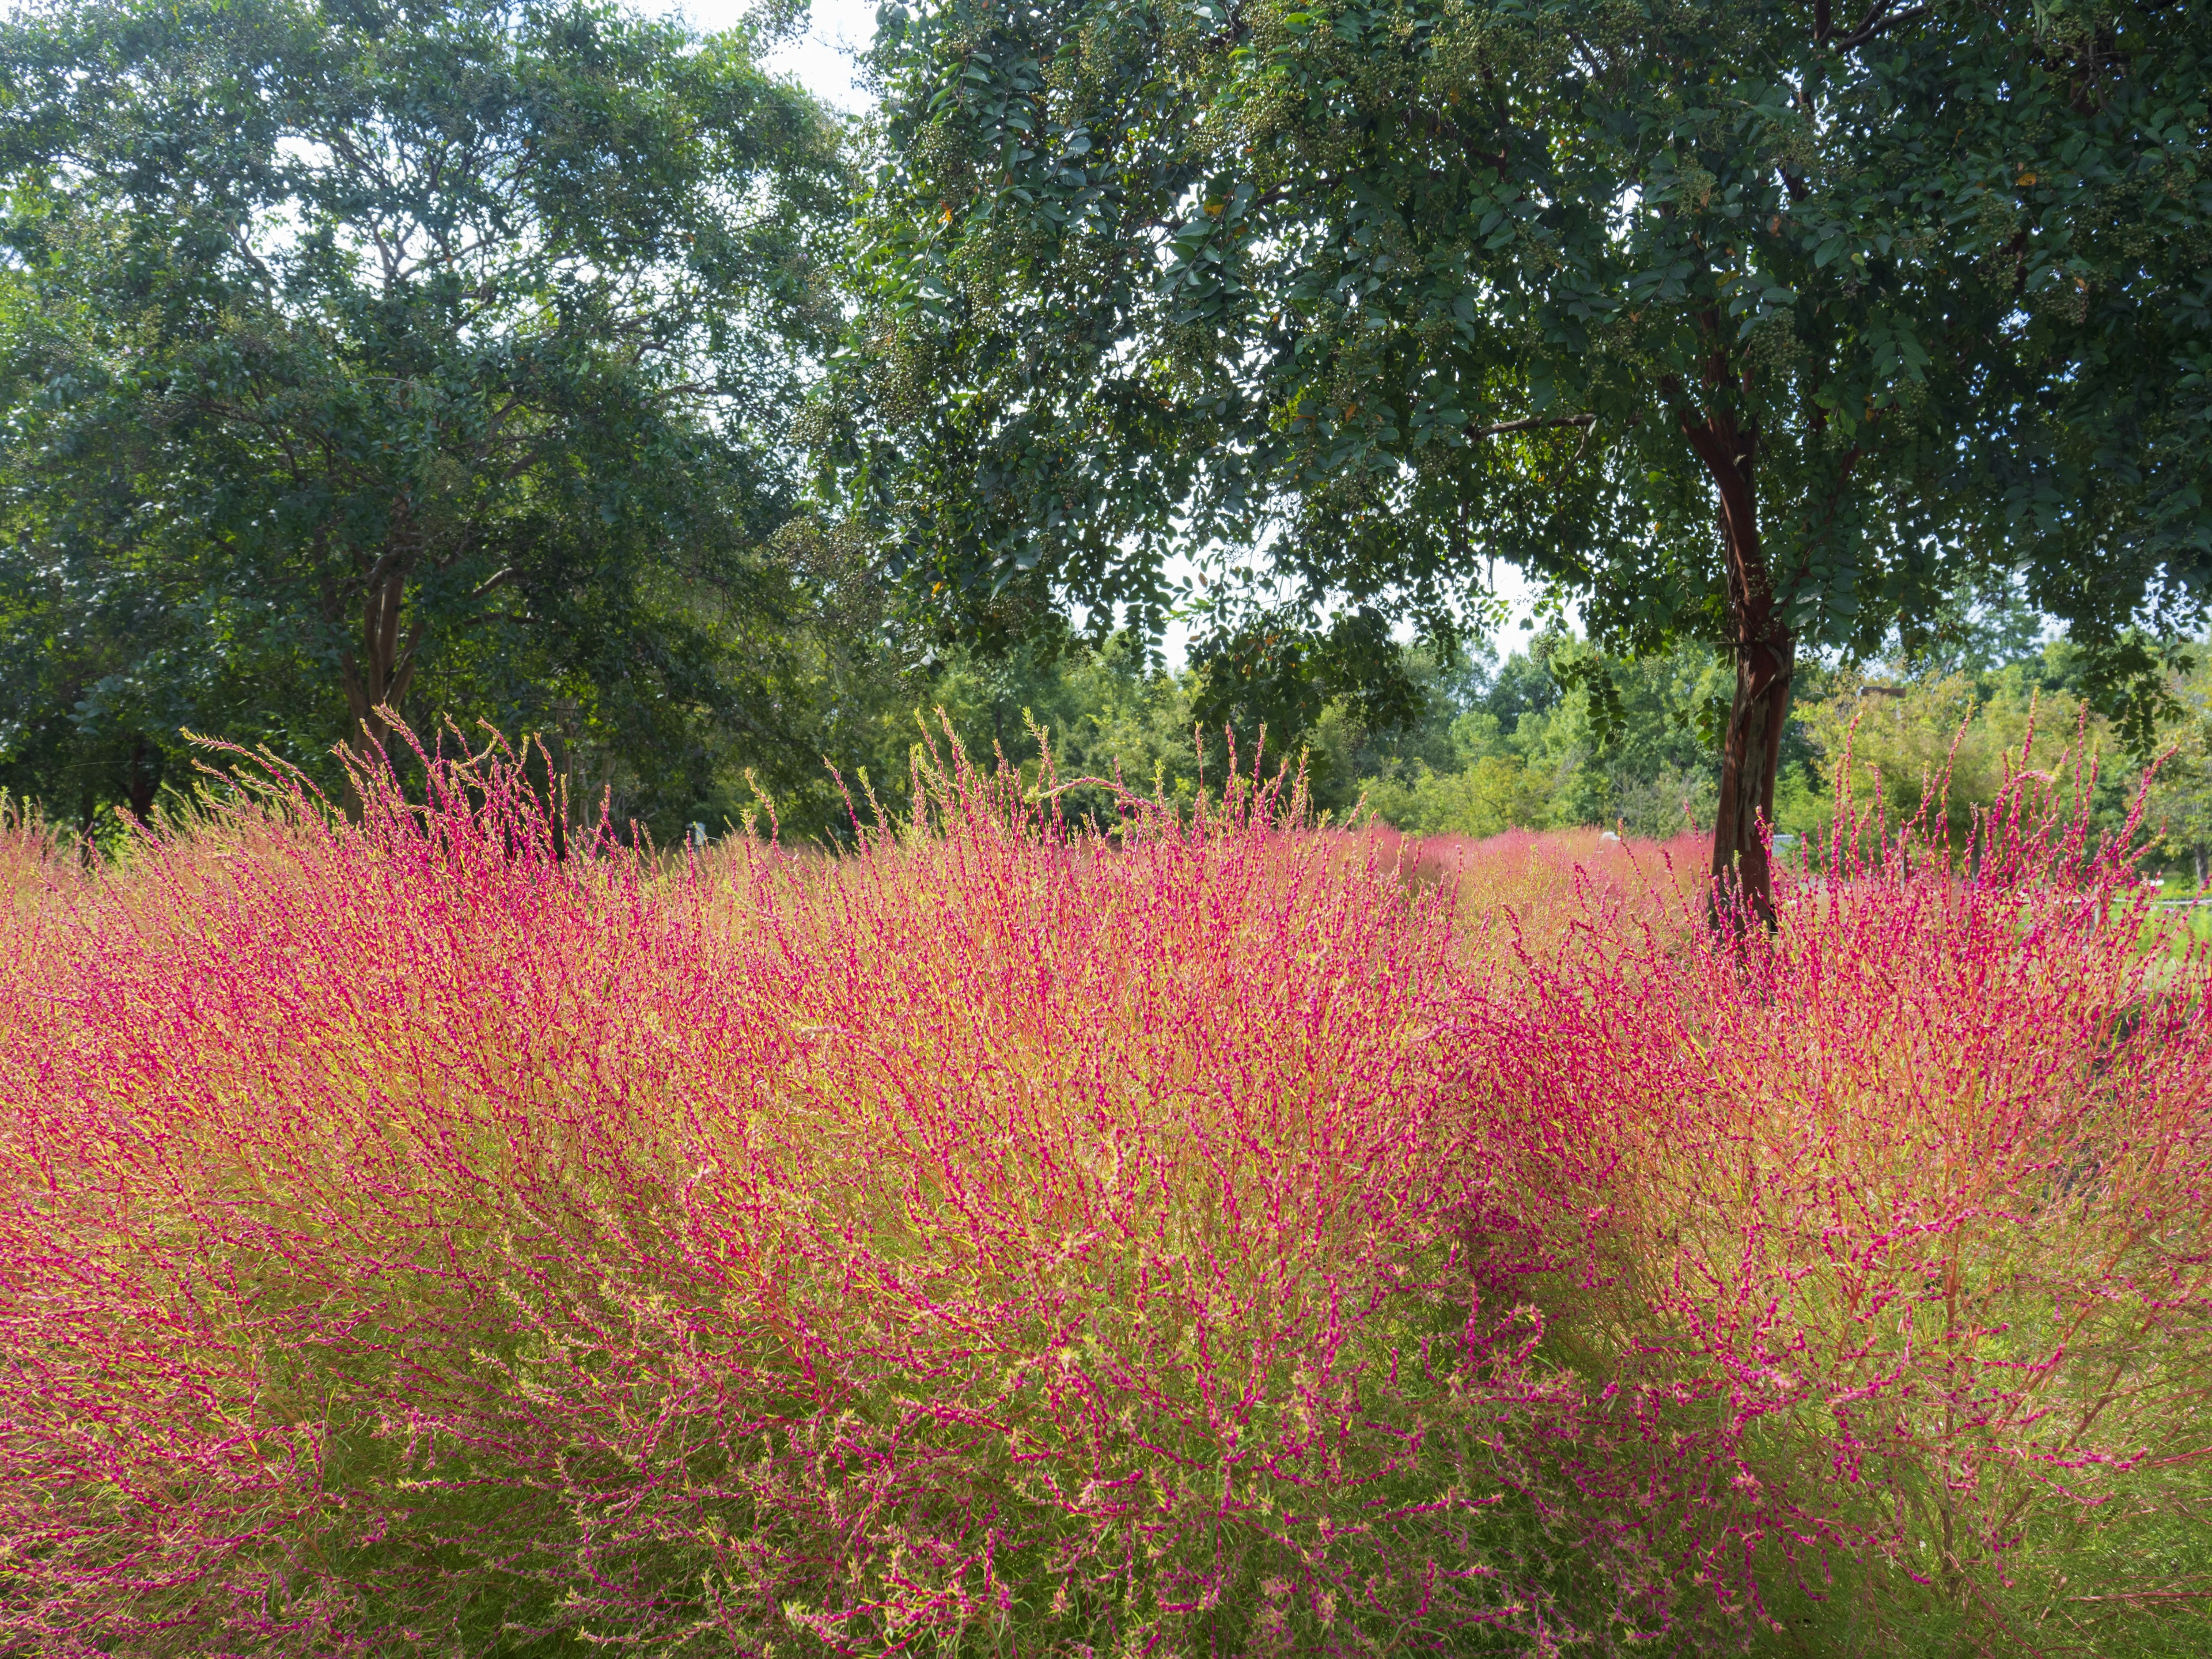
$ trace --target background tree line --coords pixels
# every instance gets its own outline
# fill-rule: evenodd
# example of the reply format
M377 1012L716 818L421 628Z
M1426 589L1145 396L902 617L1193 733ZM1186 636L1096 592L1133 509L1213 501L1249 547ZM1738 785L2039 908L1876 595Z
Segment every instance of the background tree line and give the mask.
M1423 647L1401 646L1401 671L1414 694L1411 714L1379 723L1353 698L1327 700L1292 739L1319 808L1344 819L1360 809L1411 833L1483 837L1507 830L1598 825L1652 839L1711 832L1720 777L1712 735L1733 695L1730 665L1694 646L1643 659L1609 660L1556 623L1503 654L1484 644L1443 659ZM2087 655L2017 601L1961 611L1945 648L1855 665L1814 664L1805 676L1785 738L1774 829L1784 836L1820 832L1835 817L1838 783L1857 811L1881 802L1893 821L1920 812L1931 789L1943 788L1937 819L1961 836L2033 738L2026 763L2046 768L2083 737L2094 767L2093 817L2103 829L2119 827L2143 781L2143 764L2094 706ZM902 779L906 744L919 737L915 709L927 704L930 730L947 720L971 753L999 751L1034 775L1042 729L1061 773L1113 776L1187 800L1229 759L1220 729L1207 721L1219 695L1200 667L1170 674L1147 665L1139 643L1125 634L1098 646L1064 637L1052 651L960 652L915 675L876 708L872 740L856 747L877 784ZM2161 765L2151 788L2152 865L2188 877L2212 851L2212 661L2202 661L2172 686L2185 713L2160 725ZM1076 793L1075 806L1105 809Z
M2161 800L2193 826L2206 715L2191 654L2212 587L2212 21L2160 0L1871 6L1856 18L1760 0L1620 7L1592 0L1044 0L887 6L871 63L877 110L846 124L760 64L802 13L780 3L712 37L598 0L48 0L0 24L0 787L95 835L189 779L188 731L268 745L338 787L334 749L413 728L538 733L576 798L666 838L736 820L764 793L793 833L835 835L843 805L823 762L879 783L903 769L916 712L942 706L970 744L1030 756L1025 708L1079 768L1190 790L1234 732L1307 752L1320 804L1457 834L1565 822L1712 832L1716 877L1762 890L1761 817L1788 831L1819 821L1846 732L1900 803L1970 707L1984 713L1954 758L1963 804L2039 698L2046 730L2087 707L2117 780L2166 736L2184 744ZM1520 565L1581 628L1490 646L1496 560ZM1194 627L1191 666L1169 673L1157 641L1172 612Z

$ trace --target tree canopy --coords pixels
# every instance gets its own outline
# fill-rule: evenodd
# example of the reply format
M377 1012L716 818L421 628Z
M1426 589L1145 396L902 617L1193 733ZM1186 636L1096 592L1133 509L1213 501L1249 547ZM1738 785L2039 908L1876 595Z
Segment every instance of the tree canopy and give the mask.
M0 592L0 781L65 799L143 800L183 728L274 744L299 759L380 732L386 717L483 716L616 752L680 808L710 747L735 730L767 744L797 729L787 639L801 595L766 543L795 500L789 413L836 305L828 276L847 191L837 125L804 93L759 68L757 33L710 37L585 0L106 0L27 9L0 27L0 173L8 189L0 323L7 582Z
M884 15L884 149L869 210L868 306L842 368L835 469L903 568L957 616L1042 592L1156 628L1170 599L1163 565L1177 548L1216 549L1205 653L1235 681L1386 682L1395 618L1448 644L1480 613L1492 560L1512 561L1573 596L1601 647L1633 655L1699 640L1735 659L1714 869L1759 897L1794 665L1804 647L1865 656L1917 636L1961 589L2018 584L2085 649L2095 691L2142 733L2164 682L2160 646L2194 631L2212 569L2205 483L2212 459L2212 13L2156 0L1789 6L1764 0L952 0ZM1259 557L1273 585L1230 580Z

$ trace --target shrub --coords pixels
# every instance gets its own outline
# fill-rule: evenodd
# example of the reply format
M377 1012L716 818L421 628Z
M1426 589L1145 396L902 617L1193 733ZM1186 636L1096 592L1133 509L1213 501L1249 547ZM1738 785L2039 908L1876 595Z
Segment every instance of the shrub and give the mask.
M1504 1207L1555 1273L1541 1282L1552 1353L1583 1390L1565 1419L1546 1421L1549 1516L1609 1562L1613 1582L1649 1585L1647 1629L1736 1623L1745 1638L1836 1651L2180 1650L2209 1635L2201 1607L2212 1583L2198 1413L2207 1372L2207 1170L2212 1154L2202 958L2142 950L2146 919L2120 846L2091 851L2080 831L2087 793L2033 809L2024 776L1999 801L1966 880L1908 834L1859 859L1839 830L1823 860L1850 880L1796 876L1772 940L1652 925L1617 903L1517 976L1486 1086L1492 1139L1522 1187Z
M751 842L678 859L559 840L501 750L431 763L425 807L366 777L362 821L340 822L278 771L88 876L16 836L0 1032L0 1651L149 1653L989 1650L1534 1653L1637 1645L1950 1650L2183 1628L2203 1572L2189 1421L2204 1367L2203 963L2139 950L2142 918L2118 908L2122 862L2020 817L1970 885L1898 849L1825 886L1801 878L1776 939L1709 934L1657 851L1547 841L1400 855L1385 841L1301 831L1295 799L1243 778L1191 819L1135 803L1114 842L1068 830L1014 781L923 763L912 812L834 861Z

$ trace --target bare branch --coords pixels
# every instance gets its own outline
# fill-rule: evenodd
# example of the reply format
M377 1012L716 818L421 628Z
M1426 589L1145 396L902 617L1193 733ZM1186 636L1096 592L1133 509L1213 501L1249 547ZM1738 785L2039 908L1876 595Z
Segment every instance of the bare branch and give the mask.
M1536 429L1570 427L1594 428L1597 419L1595 415L1584 414L1570 416L1553 417L1527 417L1471 429L1467 435L1472 438L1480 438Z
M473 589L469 597L471 601L481 599L515 579L518 574L514 567L509 566L500 569Z
M1893 14L1889 9L1890 0L1877 0L1875 3L1851 33L1834 42L1834 49L1839 52L1848 51L1867 43L1886 31L1927 15L1932 8L1928 4L1918 4Z

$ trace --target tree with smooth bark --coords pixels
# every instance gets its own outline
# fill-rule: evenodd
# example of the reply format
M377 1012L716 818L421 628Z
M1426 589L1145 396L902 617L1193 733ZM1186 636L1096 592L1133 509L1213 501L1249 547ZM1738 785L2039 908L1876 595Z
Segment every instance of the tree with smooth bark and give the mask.
M1173 599L1165 560L1197 549L1206 566L1200 653L1219 676L1371 685L1388 674L1395 621L1445 643L1486 619L1493 560L1532 572L1617 656L1702 640L1735 661L1712 870L1717 887L1771 916L1765 824L1800 653L1906 651L1966 592L2022 591L2089 651L2099 694L2141 737L2212 578L2212 9L2153 0L1871 2L1862 14L1774 0L950 0L884 14L884 152L869 208L868 302L842 368L830 468L888 551L957 623L1027 590L1158 628Z

